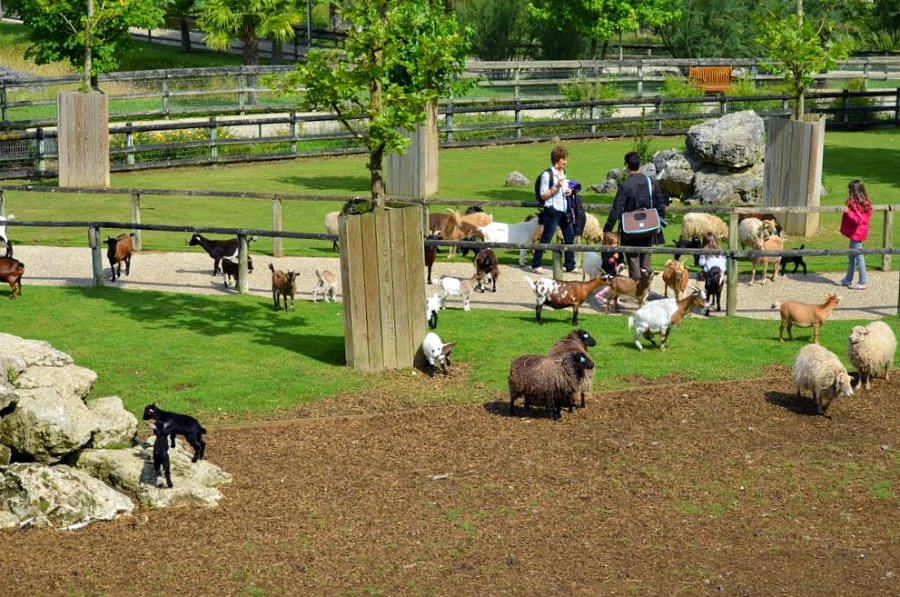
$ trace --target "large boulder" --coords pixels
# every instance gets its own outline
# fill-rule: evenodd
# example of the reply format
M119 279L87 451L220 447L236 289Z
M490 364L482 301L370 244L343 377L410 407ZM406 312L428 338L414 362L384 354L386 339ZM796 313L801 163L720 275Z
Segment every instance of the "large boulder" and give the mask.
M741 111L706 121L689 128L686 139L687 150L696 154L702 162L714 164L736 169L743 169L761 161L765 154L765 129L763 119L752 111Z
M517 171L512 171L507 177L505 182L505 186L510 187L526 187L531 183L530 179L521 173Z
M86 445L91 438L91 434L97 426L95 417L80 399L60 396L54 389L46 388L18 390L18 400L14 410L0 419L0 442L41 463L50 464L58 462L68 454Z
M54 348L47 342L36 340L30 340L4 333L0 333L0 358L8 357L14 359L21 359L26 367L37 366L60 367L73 363L72 357Z
M71 364L63 366L32 366L23 371L13 382L16 388L23 389L33 389L45 387L54 388L61 397L82 400L87 396L97 379L97 374L92 370Z
M669 196L675 198L685 198L693 196L695 166L683 152L672 149L657 153L653 158L659 172L658 181L661 188Z
M36 463L15 463L0 470L0 509L16 517L21 524L27 522L34 526L72 527L99 520L111 520L133 511L134 505L129 498L84 472L65 465L47 466Z
M137 430L138 421L134 415L125 409L122 400L117 396L109 396L85 402L88 409L95 417L95 428L93 434L93 447L102 449L115 446L124 447L130 446Z
M719 205L740 205L746 203L758 203L762 202L764 164L760 162L747 169L735 170L707 164L694 174L693 193L692 198L701 202Z
M232 476L204 459L192 464L192 454L180 443L169 451L171 476L174 487L157 487L157 480L152 462L152 444L142 441L139 445L127 450L83 450L79 454L74 466L85 470L114 487L130 493L141 503L155 507L180 506L215 506L223 496L214 486L230 482Z

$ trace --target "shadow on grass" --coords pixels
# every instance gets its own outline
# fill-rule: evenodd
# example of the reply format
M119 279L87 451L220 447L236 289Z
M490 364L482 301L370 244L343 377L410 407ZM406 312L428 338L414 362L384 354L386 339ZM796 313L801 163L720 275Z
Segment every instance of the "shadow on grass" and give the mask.
M351 193L355 192L365 194L369 193L369 179L364 176L314 176L308 177L302 176L276 177L276 182L286 184L297 187L301 187L323 191L330 191L351 189Z
M881 147L866 148L838 146L829 144L826 153L827 162L823 168L831 176L840 176L846 178L848 182L853 179L859 178L867 183L876 182L883 184L896 186L898 181L895 169L883 168L885 164L900 163L900 150Z
M77 287L64 289L68 293L79 294L88 299L106 301L110 312L119 312L146 328L188 330L207 337L215 337L239 333L251 338L253 342L300 354L322 363L341 366L346 365L343 334L330 335L306 333L302 330L321 331L321 326L311 325L318 318L316 313L273 311L270 299L255 297L250 300L230 300L202 295L165 293L152 291L131 291L114 288Z

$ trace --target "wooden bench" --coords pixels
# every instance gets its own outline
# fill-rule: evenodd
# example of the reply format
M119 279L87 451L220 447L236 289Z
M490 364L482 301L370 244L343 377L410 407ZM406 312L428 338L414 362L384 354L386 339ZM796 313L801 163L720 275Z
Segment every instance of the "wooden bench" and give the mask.
M690 84L700 87L703 93L728 91L732 89L731 79L732 77L732 66L690 66L688 77Z

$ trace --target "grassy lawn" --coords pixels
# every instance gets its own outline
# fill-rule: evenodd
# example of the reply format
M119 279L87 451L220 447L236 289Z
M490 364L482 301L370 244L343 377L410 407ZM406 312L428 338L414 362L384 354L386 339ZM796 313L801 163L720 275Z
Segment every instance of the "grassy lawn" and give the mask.
M0 331L23 337L42 339L74 357L77 364L95 370L100 377L91 396L119 395L133 413L139 413L145 404L156 400L174 410L202 413L204 417L224 420L278 417L298 405L325 397L351 394L358 389L399 393L415 404L477 403L505 399L509 362L523 353L544 353L551 344L571 330L568 314L547 313L545 326L535 325L532 310L512 311L473 309L463 317L442 317L441 336L458 342L452 383L443 383L411 370L378 374L361 374L344 366L343 316L340 304L303 302L295 313L273 312L268 298L241 296L203 296L101 288L29 287L22 299L13 302L0 295L0 313L5 314ZM738 318L689 318L670 338L670 351L648 350L639 354L633 345L626 318L583 311L581 324L599 340L593 351L603 389L614 389L674 379L705 381L754 378L762 375L771 363L789 366L798 348L808 341L810 330L800 330L794 342L777 342L778 322ZM821 329L821 342L827 346L841 346L857 321L833 320ZM743 350L761 344L766 350ZM499 338L515 339L511 342L498 342Z

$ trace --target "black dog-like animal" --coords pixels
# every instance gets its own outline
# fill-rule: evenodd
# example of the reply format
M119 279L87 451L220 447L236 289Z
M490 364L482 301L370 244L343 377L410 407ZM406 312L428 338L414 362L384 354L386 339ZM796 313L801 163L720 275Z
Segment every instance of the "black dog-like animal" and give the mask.
M154 469L157 479L157 486L160 485L159 481L160 477L163 473L168 487L172 489L173 485L170 474L170 463L166 433L169 423L158 423L151 426L155 434L155 438L153 450L153 463Z
M146 406L143 415L144 420L152 419L163 426L163 435L171 435L171 446L175 448L175 434L183 435L194 450L194 456L191 462L196 462L204 457L206 444L203 437L206 432L197 419L188 415L168 412L158 408L155 403Z
M794 256L781 256L781 268L780 275L785 275L788 264L793 264L793 269L791 273L796 273L799 267L802 267L804 276L807 274L807 266L802 255L798 255ZM802 250L805 248L805 244L801 244L798 250Z

